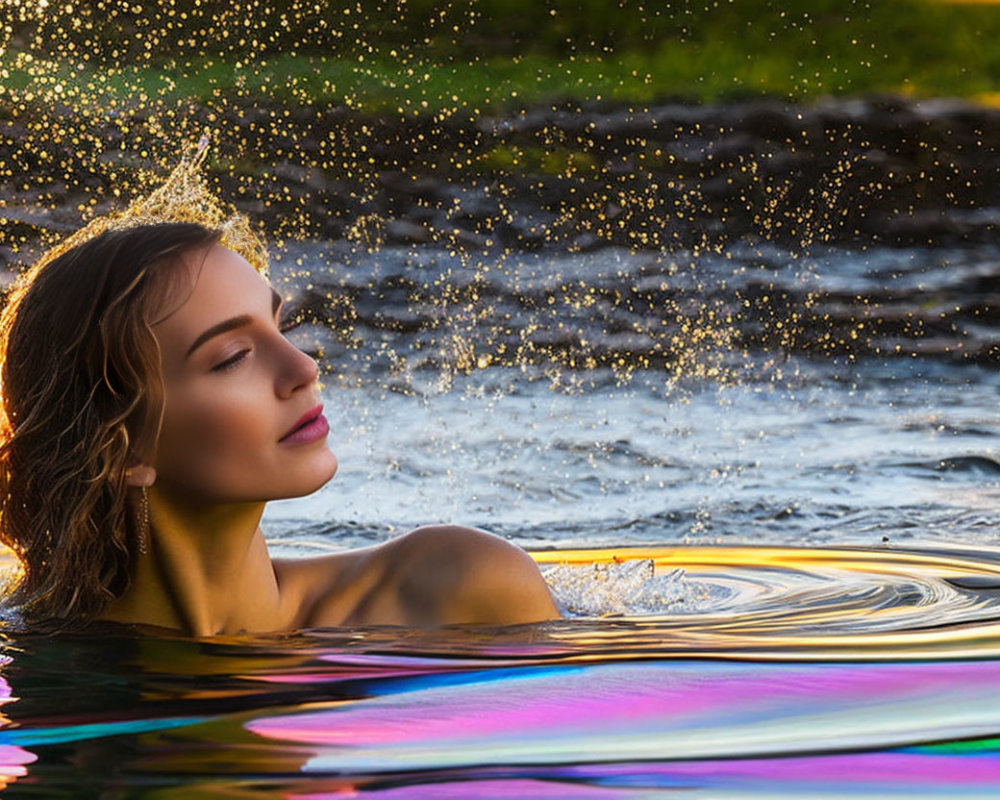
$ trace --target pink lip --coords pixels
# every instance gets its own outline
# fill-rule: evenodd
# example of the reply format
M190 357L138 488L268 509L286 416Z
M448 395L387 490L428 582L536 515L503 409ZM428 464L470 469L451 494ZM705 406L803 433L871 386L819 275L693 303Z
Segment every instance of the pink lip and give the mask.
M329 425L322 413L323 405L318 405L304 414L295 424L278 442L285 444L303 444L313 442L326 436L329 431Z

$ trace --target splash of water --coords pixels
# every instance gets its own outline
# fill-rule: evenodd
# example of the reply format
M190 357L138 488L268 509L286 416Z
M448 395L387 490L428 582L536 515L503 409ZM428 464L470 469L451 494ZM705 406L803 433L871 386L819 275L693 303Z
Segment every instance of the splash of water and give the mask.
M240 254L265 276L268 271L268 253L263 238L253 229L249 220L224 204L209 190L203 179L200 171L209 151L210 137L206 132L189 153L183 156L163 183L146 195L134 198L124 210L97 217L50 249L37 261L36 266L40 268L60 255L108 230L115 230L150 224L173 222L195 222L220 231L222 245Z
M814 290L809 255L816 246L881 236L886 225L915 230L914 216L989 202L986 156L996 151L987 125L959 108L936 112L878 103L806 108L759 101L711 108L665 103L670 73L691 87L714 80L767 90L764 73L723 76L710 32L734 29L727 3L677 12L683 23L640 5L608 27L596 15L571 22L558 7L542 4L500 21L486 8L430 10L416 3L332 9L321 4L250 2L238 10L211 1L183 10L174 2L73 4L6 0L0 34L0 259L17 266L93 218L111 216L129 198L147 197L176 163L183 144L213 130L214 147L191 160L211 194L233 204L286 256L286 243L316 238L353 243L352 261L376 261L401 249L410 259L431 251L453 265L441 281L408 274L377 334L400 333L414 317L430 317L420 351L436 359L443 391L460 375L497 366L538 367L555 388L576 391L584 373L609 368L622 385L647 370L662 370L665 381L740 382L748 351L763 347L774 363L799 350L833 356L873 348L896 355L912 353L934 315L882 315L882 299L850 298L831 315L825 292ZM512 319L488 297L498 279L513 277L524 252L587 254L612 248L672 257L667 271L582 282L556 264L542 296L525 298L528 319ZM826 37L831 45L853 30L854 45L834 64L791 67L796 99L851 88L840 73L849 65L873 73L866 50L879 20L814 19L811 13L763 10L747 35L766 30L801 60L799 37ZM346 345L354 332L340 329L349 298L337 286L344 265L338 253L331 282L320 263L286 265L281 272L298 300L321 284L302 319L333 330ZM490 31L511 24L524 44L528 33L559 56L547 62L533 52L508 53ZM761 267L772 245L785 248L792 286ZM410 347L387 340L384 347L401 374L412 373ZM600 337L577 320L552 315L556 309L604 319ZM713 259L726 259L728 271L705 270ZM984 227L967 215L945 221ZM541 87L530 98L518 81ZM646 53L656 30L663 44Z

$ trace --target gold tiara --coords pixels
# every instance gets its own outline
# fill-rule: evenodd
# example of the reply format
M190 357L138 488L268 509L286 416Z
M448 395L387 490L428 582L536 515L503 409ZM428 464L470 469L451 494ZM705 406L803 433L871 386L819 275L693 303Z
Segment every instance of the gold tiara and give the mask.
M185 154L164 183L147 195L133 200L124 211L111 213L94 219L45 253L35 267L40 267L66 252L106 231L167 222L193 222L222 231L221 244L241 255L267 278L268 271L268 253L263 239L252 227L247 217L226 206L211 192L200 171L207 156L210 140L206 133L189 153Z

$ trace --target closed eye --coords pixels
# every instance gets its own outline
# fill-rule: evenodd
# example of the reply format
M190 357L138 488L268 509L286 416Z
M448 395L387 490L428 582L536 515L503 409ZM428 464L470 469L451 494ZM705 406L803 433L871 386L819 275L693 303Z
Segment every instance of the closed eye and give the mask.
M249 355L251 349L247 348L236 353L232 356L217 364L210 369L214 372L225 372L235 368Z

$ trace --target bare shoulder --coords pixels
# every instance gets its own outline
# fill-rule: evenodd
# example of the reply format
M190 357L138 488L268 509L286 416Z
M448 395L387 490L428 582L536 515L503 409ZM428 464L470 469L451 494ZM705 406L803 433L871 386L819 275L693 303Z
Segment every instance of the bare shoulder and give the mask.
M275 561L275 571L297 627L349 625L379 625L430 626L469 623L504 625L538 622L559 617L550 593L533 559L523 550L500 537L483 531L459 526L429 526L414 530L378 546L312 559Z
M386 554L391 560L400 602L416 624L521 624L557 618L558 614L550 593L535 562L525 551L500 537L480 530L457 526L429 526L417 529L388 543Z

